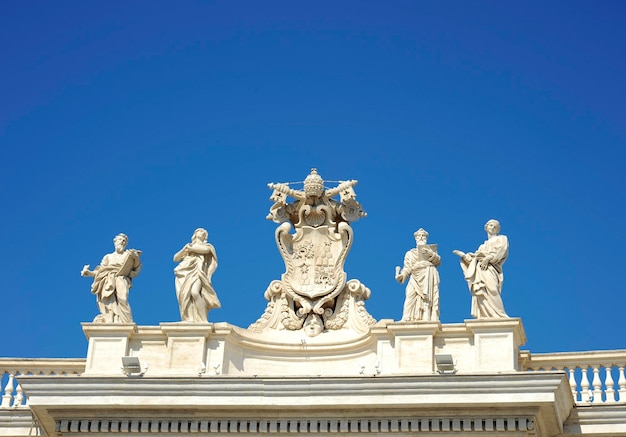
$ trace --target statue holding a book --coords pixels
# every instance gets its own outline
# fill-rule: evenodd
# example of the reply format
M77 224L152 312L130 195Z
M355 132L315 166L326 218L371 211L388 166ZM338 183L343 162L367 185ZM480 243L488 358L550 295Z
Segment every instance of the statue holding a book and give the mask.
M437 253L437 244L427 244L428 232L421 228L413 234L416 242L416 247L408 251L405 256L403 268L396 266L396 280L403 284L408 280L406 288L406 296L403 310L402 321L439 321L439 286L440 280L437 268L442 260Z
M141 269L141 263L140 259L141 251L133 249L126 249L128 242L128 238L125 234L121 233L114 238L115 251L104 256L100 264L93 271L89 270L89 265L85 265L81 272L81 276L95 278L90 291L96 296L100 314L94 319L94 323L133 323L132 313L128 300L129 291L132 286L132 281L139 273Z

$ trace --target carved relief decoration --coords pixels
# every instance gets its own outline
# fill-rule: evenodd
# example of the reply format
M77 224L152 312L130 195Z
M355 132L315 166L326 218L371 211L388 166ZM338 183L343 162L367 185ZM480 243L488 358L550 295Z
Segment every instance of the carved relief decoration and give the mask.
M274 202L266 218L280 224L275 233L277 245L285 264L285 272L279 281L273 281L264 295L269 302L264 314L249 328L261 331L265 328L295 330L303 329L303 325L313 325L313 328L304 330L307 335L314 336L325 330L347 327L363 332L376 322L364 308L363 301L369 297L369 290L356 280L348 281L344 268L345 261L353 241L353 231L350 223L366 215L357 201L353 187L357 184L356 180L342 181L334 188L326 189L322 179L314 168L303 183L303 190L292 189L288 183L267 184L273 191L270 200ZM291 203L287 202L289 197L296 199Z

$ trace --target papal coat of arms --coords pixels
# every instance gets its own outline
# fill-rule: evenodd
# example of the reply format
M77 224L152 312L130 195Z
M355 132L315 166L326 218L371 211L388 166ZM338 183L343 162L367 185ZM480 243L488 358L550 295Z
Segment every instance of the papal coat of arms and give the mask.
M357 184L357 180L339 181L336 187L327 189L324 181L313 168L304 181L302 190L292 189L288 183L267 184L273 192L270 198L274 203L267 218L281 225L276 229L276 242L285 264L286 269L280 280L272 281L264 296L269 302L264 314L250 328L256 330L271 329L304 330L307 335L314 336L323 331L350 328L363 333L375 322L365 309L363 301L369 298L370 291L356 279L348 281L344 268L345 260L353 241L353 233L350 223L366 215L357 201L353 187ZM290 204L288 198L294 199Z

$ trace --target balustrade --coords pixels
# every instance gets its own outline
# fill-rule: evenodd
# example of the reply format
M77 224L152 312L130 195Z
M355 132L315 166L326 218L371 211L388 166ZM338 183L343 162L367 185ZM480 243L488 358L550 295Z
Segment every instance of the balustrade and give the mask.
M85 359L12 359L0 358L0 408L15 408L27 406L27 400L18 381L19 375L57 375L62 376L83 374L85 367Z
M526 350L520 353L522 368L529 371L544 371L557 370L566 372L574 399L577 404L587 405L592 404L605 404L626 403L626 377L625 373L626 361L626 350L616 350L612 351L599 351L532 354Z

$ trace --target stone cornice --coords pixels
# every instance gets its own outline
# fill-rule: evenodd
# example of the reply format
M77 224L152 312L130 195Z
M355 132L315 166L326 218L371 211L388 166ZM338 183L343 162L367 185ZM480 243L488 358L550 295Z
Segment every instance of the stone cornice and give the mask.
M30 409L24 406L20 407L8 409L0 409L0 436L34 435L38 435L38 425L34 420Z
M304 418L309 417L368 419L373 417L409 419L423 417L441 417L441 411L447 411L453 417L479 418L496 417L504 418L525 417L539 427L559 433L574 404L566 377L560 372L498 374L401 376L278 378L230 377L226 376L190 378L186 377L152 378L138 377L65 377L61 378L29 376L21 377L20 382L30 400L30 407L49 434L64 420L95 418L122 420L169 414L177 417L188 415L207 418L235 414L239 417L276 418L287 416Z
M237 391L237 404L242 405L242 396L258 397L277 396L297 396L306 394L311 400L320 399L320 403L332 405L331 399L338 394L343 397L353 395L360 397L390 395L397 397L419 395L421 404L426 399L445 398L448 405L452 400L451 396L478 396L484 401L494 395L505 393L524 398L531 394L553 393L561 384L570 389L563 372L511 373L468 375L446 375L339 377L248 377L206 376L193 378L185 377L95 377L83 376L58 378L26 375L19 378L22 386L29 397L31 406L36 405L41 397L69 396L64 403L84 397L91 398L98 404L98 398L121 395L127 398L139 396L170 396L180 399L209 396L205 401L211 404L215 398L233 396L233 391ZM378 399L378 403L384 403L386 399ZM102 403L107 404L109 400L102 399ZM179 390L172 389L180 386Z
M574 409L565 424L564 429L564 436L572 436L589 435L613 437L617 435L626 435L626 422L623 417L626 417L626 405L623 404L619 405L606 405L580 406Z

